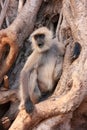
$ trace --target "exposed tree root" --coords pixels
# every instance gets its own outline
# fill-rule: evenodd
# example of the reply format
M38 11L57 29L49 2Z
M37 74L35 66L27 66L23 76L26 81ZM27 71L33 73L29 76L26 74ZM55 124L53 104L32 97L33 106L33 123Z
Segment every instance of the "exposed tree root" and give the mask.
M17 100L18 100L18 94L17 96L18 89L13 89L15 90L2 91L0 91L0 104L2 104L6 103L10 101L14 101L13 102Z
M19 46L22 46L23 40L24 42L25 38L27 38L30 33L32 32L36 18L36 16L42 2L42 0L41 1L37 0L35 0L33 3L31 0L27 0L25 4L25 5L22 10L12 24L6 29L0 31L0 84L2 81L4 76L8 71L13 64L17 56L19 51L18 50ZM9 50L8 56L7 54L5 58L3 58L3 51L5 51L4 47L6 47L4 46L8 45L10 49Z
M19 14L22 9L24 5L25 0L19 0L18 8L18 12Z
M70 113L77 109L87 95L87 52L87 34L86 36L87 28L87 10L85 6L87 3L85 0L84 2L81 0L80 2L79 0L75 1L71 0L72 1L64 0L63 3L63 13L64 19L65 19L68 26L65 26L70 28L71 32L72 39L68 46L67 45L66 52L64 62L64 64L63 73L55 91L52 97L51 97L47 100L39 103L35 105L35 109L34 110L30 115L25 112L25 110L20 111L16 119L13 124L9 130L30 130L32 129L39 123L43 120L53 116L59 116L57 115L64 116ZM72 52L71 50L73 49L73 45L75 41L78 41L82 48L79 56L76 60L72 62L71 59ZM61 32L66 29L66 30L69 28L61 28ZM76 13L76 17L73 16L74 13ZM63 42L65 39L62 38ZM86 9L83 11L84 7ZM62 24L61 27L63 27Z
M9 0L5 0L4 5L3 4L2 0L0 2L0 3L2 7L2 10L0 16L0 30L3 23L4 19L6 15L6 12L8 8L9 2Z
M1 82L3 77L5 74L10 68L14 62L17 56L18 52L18 45L10 40L9 38L5 37L4 36L1 40L0 47L0 56L2 59L3 55L2 57L1 55L4 53L2 52L4 47L7 45L9 45L10 49L9 54L8 55L4 61L0 61L2 62L0 69L1 69L0 72L0 82Z
M7 13L5 17L7 27L10 25L8 15L7 17ZM4 8L4 5L3 0L1 0L1 4L0 2L2 8Z
M55 130L59 128L61 129L59 130L70 130L70 126L71 128L70 123L70 122L72 115L73 114L68 114L64 115L61 115L50 118L47 119L38 124L35 128L32 129L35 130L45 130L43 129L48 130ZM60 125L61 127L62 128L59 127Z

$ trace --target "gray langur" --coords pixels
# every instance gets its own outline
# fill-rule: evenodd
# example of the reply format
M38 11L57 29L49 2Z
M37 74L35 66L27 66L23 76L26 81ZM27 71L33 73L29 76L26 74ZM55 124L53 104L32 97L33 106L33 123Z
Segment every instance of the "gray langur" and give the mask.
M33 51L31 55L28 58L20 74L20 100L21 100L20 104L19 109L21 109L25 108L27 112L31 112L33 109L35 104L39 102L42 96L48 92L52 92L55 87L56 86L58 81L60 78L62 72L62 68L64 53L65 48L63 45L63 44L58 43L57 39L52 39L53 37L53 35L51 31L45 27L41 27L33 32L30 37L32 43Z

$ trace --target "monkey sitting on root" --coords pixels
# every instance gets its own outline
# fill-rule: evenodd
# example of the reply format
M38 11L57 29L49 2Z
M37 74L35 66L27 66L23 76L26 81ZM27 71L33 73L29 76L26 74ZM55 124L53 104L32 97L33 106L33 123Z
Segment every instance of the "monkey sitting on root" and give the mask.
M59 43L58 43L57 39L53 39L53 35L51 31L45 27L41 27L33 32L30 37L32 43L33 51L31 55L28 58L20 74L20 100L21 100L20 104L19 109L26 109L27 112L31 113L34 107L34 104L38 103L40 101L44 94L51 92L53 92L54 89L57 84L57 83L60 78L62 71L63 59L65 50L65 46L63 44Z

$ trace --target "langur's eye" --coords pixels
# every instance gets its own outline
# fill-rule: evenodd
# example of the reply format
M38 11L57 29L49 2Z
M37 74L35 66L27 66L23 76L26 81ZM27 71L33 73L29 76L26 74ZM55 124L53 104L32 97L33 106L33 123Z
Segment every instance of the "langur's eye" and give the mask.
M39 37L41 38L45 38L45 35L44 34L40 34Z
M45 35L43 34L38 34L34 36L35 40L40 39L38 38L44 39L45 37Z

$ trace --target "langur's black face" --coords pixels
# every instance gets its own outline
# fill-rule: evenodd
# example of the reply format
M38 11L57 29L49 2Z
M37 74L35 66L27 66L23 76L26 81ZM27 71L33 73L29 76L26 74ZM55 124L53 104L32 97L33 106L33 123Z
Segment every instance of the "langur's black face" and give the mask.
M36 34L34 37L34 38L37 42L36 43L39 48L42 48L44 46L45 40L45 35L43 34Z

